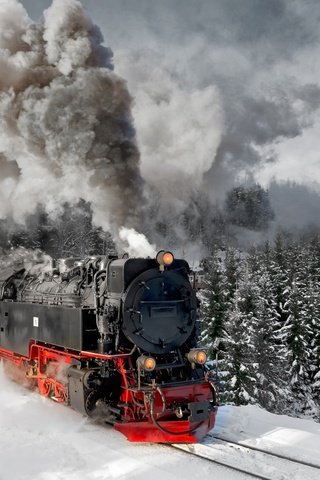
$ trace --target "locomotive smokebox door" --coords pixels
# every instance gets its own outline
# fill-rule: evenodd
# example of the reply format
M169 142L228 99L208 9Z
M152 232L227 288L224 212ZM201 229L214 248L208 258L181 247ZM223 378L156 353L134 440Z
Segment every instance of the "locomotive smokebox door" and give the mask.
M195 295L191 288L188 278L183 278L173 270L161 272L156 268L142 273L132 282L127 291L123 305L123 331L129 340L145 351L156 354L168 353L173 349L180 347L190 336L195 326L197 303Z

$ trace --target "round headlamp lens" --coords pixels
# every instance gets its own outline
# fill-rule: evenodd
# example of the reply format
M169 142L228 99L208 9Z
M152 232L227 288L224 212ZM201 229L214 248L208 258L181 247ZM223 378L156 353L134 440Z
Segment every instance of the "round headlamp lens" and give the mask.
M152 371L154 370L156 366L156 362L154 358L153 357L149 357L142 355L137 360L139 367L146 371Z
M163 263L166 265L171 265L173 262L174 258L172 253L170 252L165 252L163 255Z
M201 364L207 363L206 362L207 360L207 356L205 352L203 351L198 351L196 357L196 363Z
M190 351L187 356L190 363L194 363L202 365L206 363L207 359L207 355L205 351L196 349Z
M151 357L146 357L144 361L144 369L147 371L153 371L155 369L156 365L155 359Z
M157 261L160 266L167 266L172 264L174 260L174 257L172 253L164 250L160 250L157 255L156 258Z

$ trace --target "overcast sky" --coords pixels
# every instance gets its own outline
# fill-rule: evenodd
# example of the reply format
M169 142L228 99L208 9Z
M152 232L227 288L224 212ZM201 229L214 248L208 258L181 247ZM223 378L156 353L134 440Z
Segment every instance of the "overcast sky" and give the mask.
M135 99L134 114L142 157L155 155L154 162L167 156L167 164L181 153L181 138L187 147L192 162L200 162L202 171L212 165L206 178L208 189L214 186L217 194L242 178L253 178L267 183L272 176L282 179L294 179L305 183L320 182L320 84L319 39L320 1L314 0L83 0L82 3L94 22L100 26L106 45L111 47L114 53L115 71L127 79L130 92ZM47 0L22 0L31 18L38 20L44 10L51 2ZM149 163L144 166L146 177L154 175Z

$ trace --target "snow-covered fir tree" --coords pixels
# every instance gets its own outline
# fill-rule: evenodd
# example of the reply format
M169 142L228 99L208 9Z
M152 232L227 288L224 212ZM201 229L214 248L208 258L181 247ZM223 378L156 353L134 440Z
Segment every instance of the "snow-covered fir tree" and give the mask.
M244 280L240 280L229 309L226 322L224 344L225 342L225 350L223 353L223 372L225 383L224 391L222 396L225 401L232 402L238 405L256 401L254 396L256 381L254 370L255 359L254 350L254 346L252 342L253 333L252 331L253 319L255 315L255 299L257 292L254 284L246 277Z
M211 358L215 358L219 350L223 349L222 338L224 335L226 312L228 308L230 295L229 294L226 275L221 259L215 250L206 260L203 265L206 273L206 287L202 296L203 303L202 314L203 318L202 325L202 340L209 348L209 353Z
M255 309L255 315L252 320L252 343L254 347L254 362L256 382L254 395L258 403L267 410L279 412L284 410L290 394L287 384L286 366L287 362L287 346L281 341L279 315L277 311L273 288L272 279L265 265L261 264L259 269L253 275L253 280L256 283L257 293Z

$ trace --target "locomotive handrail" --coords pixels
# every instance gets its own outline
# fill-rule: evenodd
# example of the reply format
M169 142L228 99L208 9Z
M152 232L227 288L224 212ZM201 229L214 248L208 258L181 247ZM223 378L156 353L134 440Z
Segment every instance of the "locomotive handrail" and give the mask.
M112 360L114 358L125 358L129 357L134 353L137 348L135 345L132 350L129 353L117 354L112 355L108 354L102 354L94 352L86 351L81 351L79 356L86 357L92 357L102 359L108 359Z
M178 300L154 300L150 301L144 300L146 301L141 300L140 303L143 304L164 304L177 303L181 303L185 302L185 299L180 299Z
M107 354L102 354L91 351L81 351L78 353L69 351L68 354L71 358L77 358L77 359L90 357L93 358L97 358L102 359L111 360L114 358L125 358L129 357L134 353L137 348L135 345L129 353L117 354L113 355ZM30 357L32 357L31 352L34 348L44 347L43 346L41 342L30 343ZM54 348L46 346L47 347L45 347L47 351L56 352L57 350L58 349Z

